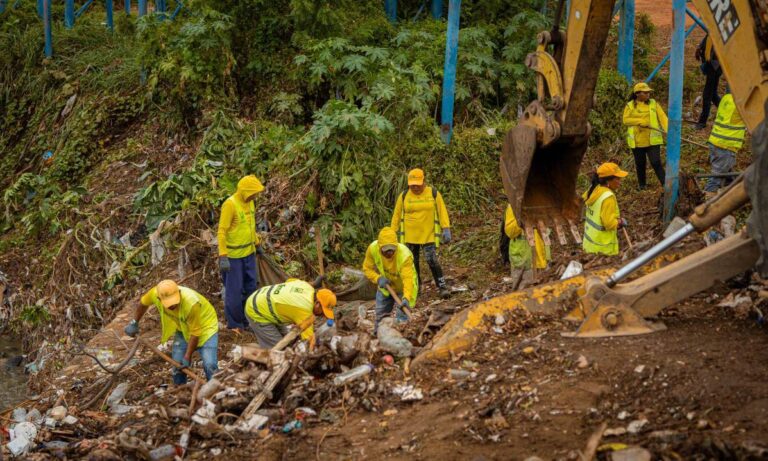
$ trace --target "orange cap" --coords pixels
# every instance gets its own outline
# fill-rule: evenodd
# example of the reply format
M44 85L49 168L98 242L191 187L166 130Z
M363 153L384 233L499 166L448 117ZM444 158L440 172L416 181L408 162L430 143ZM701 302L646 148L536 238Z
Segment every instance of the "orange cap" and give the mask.
M599 178L603 178L613 176L620 178L626 177L629 174L625 171L620 169L620 167L616 163L608 162L600 165L597 169L597 173Z
M164 280L157 284L157 294L163 306L167 308L170 306L176 305L180 303L180 291L178 286L173 280Z
M320 302L323 312L326 318L330 319L334 319L334 315L333 308L336 306L337 300L336 296L331 290L324 288L317 290L316 295L317 300Z
M408 174L408 186L415 185L423 185L425 177L424 170L417 168L411 170Z

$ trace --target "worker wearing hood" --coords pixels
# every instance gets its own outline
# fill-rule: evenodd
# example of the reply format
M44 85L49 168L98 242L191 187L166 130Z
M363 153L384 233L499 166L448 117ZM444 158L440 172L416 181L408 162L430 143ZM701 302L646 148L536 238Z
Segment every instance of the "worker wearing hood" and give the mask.
M243 330L248 326L244 310L245 302L248 296L258 288L258 269L255 254L262 252L259 246L260 240L256 230L255 207L254 203L255 197L265 189L262 183L253 174L242 178L238 183L236 192L224 201L222 206L218 229L219 265L224 285L224 299L227 327L234 330Z

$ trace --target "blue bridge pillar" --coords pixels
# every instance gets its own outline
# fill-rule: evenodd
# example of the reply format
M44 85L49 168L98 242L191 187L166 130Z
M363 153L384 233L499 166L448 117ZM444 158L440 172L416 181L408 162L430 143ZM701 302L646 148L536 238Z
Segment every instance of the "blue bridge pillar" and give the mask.
M447 29L445 58L441 108L441 120L440 131L442 140L447 144L451 142L453 123L458 47L459 30L460 22L460 12L461 0L449 0L448 22Z
M632 85L633 79L632 75L633 71L634 32L635 14L635 4L634 0L624 0L620 12L619 40L617 62L617 71Z
M667 151L666 174L664 189L664 223L670 222L674 216L679 190L679 170L682 128L682 107L684 68L685 24L686 16L686 0L673 0L673 30L671 51L669 85L669 105L668 109L669 119L667 142Z
M51 0L42 0L43 6L43 12L42 12L44 28L44 39L45 43L44 48L45 56L50 59L53 55L52 37L51 22Z
M147 13L147 0L138 0L138 13L139 17L145 16Z
M438 19L442 17L443 4L443 0L432 0L431 3L431 14L434 19Z
M397 20L397 0L385 0L385 12L390 22L395 23Z

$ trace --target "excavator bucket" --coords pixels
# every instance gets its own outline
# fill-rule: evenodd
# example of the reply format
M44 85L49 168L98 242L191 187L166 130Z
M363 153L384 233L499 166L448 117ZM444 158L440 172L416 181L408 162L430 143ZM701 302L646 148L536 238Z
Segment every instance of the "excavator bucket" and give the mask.
M576 182L580 165L587 147L586 138L577 139L562 137L545 147L541 147L537 141L537 130L533 126L521 124L510 130L505 137L500 163L501 175L506 195L516 216L521 217L523 221L531 223L543 222L546 227L568 223L572 227L579 219L582 202L576 194Z

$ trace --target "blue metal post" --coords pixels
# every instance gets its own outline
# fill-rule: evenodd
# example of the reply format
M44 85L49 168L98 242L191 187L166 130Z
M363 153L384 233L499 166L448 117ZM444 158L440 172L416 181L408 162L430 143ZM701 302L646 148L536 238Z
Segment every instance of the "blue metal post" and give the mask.
M147 0L138 0L138 13L139 17L145 16L147 13Z
M633 65L634 35L635 11L635 4L634 0L624 0L620 14L619 40L617 62L617 71L631 84L633 81L632 77Z
M395 23L397 20L397 0L385 0L385 12L390 22Z
M44 50L46 58L51 58L53 55L52 39L51 22L51 0L43 0L43 15L45 46Z
M156 0L155 3L155 10L156 12L159 16L162 21L166 18L166 12L167 8L165 0Z
M65 0L64 19L65 28L70 29L74 26L75 21L75 17L74 0Z
M693 19L695 23L699 25L705 32L709 32L706 26L702 21L690 8L686 7L686 12L689 17Z
M438 19L442 17L443 5L443 4L442 0L432 0L431 3L431 12L432 16L434 19Z
M113 12L113 0L106 0L106 19L107 27L108 27L110 31L114 31Z
M130 16L131 10L131 1L129 0L125 0L124 3L124 7L126 15Z
M37 0L37 11L38 15L41 19L44 18L44 0Z
M0 14L4 13L4 12L6 8L6 0L0 0Z
M449 145L452 135L457 62L460 19L460 12L461 0L449 0L448 19L446 38L446 45L442 94L441 111L441 139Z
M664 190L664 220L667 224L674 217L679 185L678 180L681 144L683 83L684 75L684 57L686 8L686 0L673 0L673 28L669 84L669 120L667 141L668 145L667 150L666 175Z

